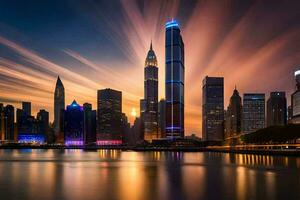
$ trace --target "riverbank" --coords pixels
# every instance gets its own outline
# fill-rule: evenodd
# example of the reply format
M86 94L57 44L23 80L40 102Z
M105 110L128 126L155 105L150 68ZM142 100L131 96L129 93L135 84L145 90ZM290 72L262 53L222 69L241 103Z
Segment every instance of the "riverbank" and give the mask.
M147 146L143 147L121 146L86 146L88 147L80 146L53 146L55 145L50 146L24 145L20 145L10 146L6 145L4 146L0 146L0 149L59 149L63 150L68 149L79 149L87 151L108 150L132 151L137 151L141 152L146 151L165 151L188 152L212 152L229 153L244 154L267 155L291 156L300 156L300 149L295 147L291 148L278 148L278 146L271 148L270 147L262 149L261 145L256 148L252 146L251 148L231 147L214 146L202 147L186 147L182 146L176 147L169 147Z

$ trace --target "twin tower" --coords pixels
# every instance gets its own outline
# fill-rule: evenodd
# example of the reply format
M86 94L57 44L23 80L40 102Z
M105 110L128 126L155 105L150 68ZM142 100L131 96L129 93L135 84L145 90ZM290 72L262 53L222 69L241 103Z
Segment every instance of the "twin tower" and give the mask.
M151 43L145 63L144 80L144 98L141 102L141 116L144 127L144 140L150 141L164 137L171 139L174 139L184 137L184 74L185 70L184 63L184 45L178 23L174 20L166 23L165 28L166 33L165 36L165 98L166 96L165 105L165 111L160 110L159 117L158 117L158 74L157 59ZM158 121L163 121L158 119L163 117L165 122L163 128L159 125Z

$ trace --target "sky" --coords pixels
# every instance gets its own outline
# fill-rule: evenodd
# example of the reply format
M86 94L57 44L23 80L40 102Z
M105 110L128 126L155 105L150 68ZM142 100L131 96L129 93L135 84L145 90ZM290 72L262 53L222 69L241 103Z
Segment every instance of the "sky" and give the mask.
M22 100L32 102L33 115L41 108L50 111L50 119L53 120L53 97L57 76L60 76L66 90L66 104L70 104L74 98L80 104L90 102L96 110L97 89L112 88L123 92L123 109L132 124L134 117L130 114L133 108L139 113L139 102L143 97L144 62L152 40L154 50L157 56L159 71L159 97L164 98L165 57L164 46L165 31L164 24L171 19L176 19L179 23L185 46L185 130L186 136L194 133L201 137L202 81L205 76L221 76L225 78L225 110L235 85L241 94L252 92L264 92L268 98L270 91L286 91L288 100L295 87L294 71L300 68L300 0L260 0L256 1L244 0L180 0L101 0L97 1L87 0L48 0L38 1L0 0L0 102L20 108Z

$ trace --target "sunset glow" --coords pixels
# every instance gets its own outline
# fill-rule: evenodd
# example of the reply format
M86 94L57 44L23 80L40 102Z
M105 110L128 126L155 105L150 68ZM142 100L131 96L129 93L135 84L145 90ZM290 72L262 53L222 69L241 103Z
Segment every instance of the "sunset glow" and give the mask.
M91 1L85 1L81 3L70 2L61 4L61 10L49 10L37 20L29 10L25 16L2 6L0 10L0 40L0 101L20 108L22 101L31 101L34 115L39 109L47 109L50 113L50 120L53 121L53 94L58 74L64 84L66 92L66 102L70 102L74 99L81 105L86 102L91 103L96 110L97 89L110 88L122 91L123 103L123 110L129 118L131 124L139 113L139 101L143 98L144 64L151 39L158 60L159 76L159 98L165 98L165 59L164 50L165 30L164 23L175 17L180 26L185 46L185 118L186 136L195 133L201 137L201 99L202 81L205 76L223 76L225 80L225 107L227 107L229 98L236 84L241 94L245 92L262 92L267 94L271 91L278 90L287 91L288 98L294 89L294 71L299 68L300 54L300 38L299 7L292 5L289 0L287 3L274 1L272 5L266 6L264 1L222 1L192 1L188 4L181 0L151 1L140 1L122 0L112 4L107 1L100 1L99 5ZM37 5L34 9L44 12L44 7ZM33 21L31 25L26 24L26 20ZM70 9L69 13L64 12L66 8Z

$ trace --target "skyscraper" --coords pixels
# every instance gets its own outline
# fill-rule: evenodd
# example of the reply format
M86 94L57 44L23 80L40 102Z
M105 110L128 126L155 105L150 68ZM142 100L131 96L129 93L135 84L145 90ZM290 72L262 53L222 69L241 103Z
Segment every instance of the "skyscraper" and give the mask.
M37 113L37 120L39 125L38 126L38 133L43 134L45 137L48 133L49 129L49 112L47 112L47 111L43 109L41 110Z
M11 105L6 105L4 108L4 140L11 141L15 140L14 139L14 107Z
M235 89L232 96L231 96L229 105L226 113L225 126L225 139L228 138L233 137L237 135L241 134L242 128L242 101L238 91Z
M184 60L184 44L180 33L180 29L178 23L174 20L166 23L165 27L166 31L165 40L165 62L166 70L165 85L166 107L166 136L169 138L175 138L184 137L184 75L185 71Z
M145 61L144 78L144 93L145 107L145 111L143 115L144 129L144 139L151 142L154 139L160 138L158 130L158 72L157 61L155 53L152 48L152 42Z
M219 141L223 140L223 136L224 110L224 77L210 77L206 76L203 81L202 94L203 95L202 102L202 136L204 141Z
M287 123L287 103L286 96L285 92L271 92L270 95L270 97L267 102L267 126L284 125L288 124Z
M296 86L296 90L292 95L291 99L292 107L292 118L291 122L294 123L299 124L300 122L300 70L297 70L295 73Z
M83 107L81 106L74 100L67 108L64 113L64 141L65 145L79 146L84 145L84 116Z
M260 129L265 128L265 94L255 93L251 93L253 94L244 94L243 103L243 133L247 134L253 132L254 132Z
M23 110L25 115L30 116L31 116L31 102L22 102L22 110Z
M109 89L98 90L98 100L97 104L98 106L98 124L97 145L117 145L122 144L122 125L121 121L122 113L122 92L118 91L108 88Z
M58 76L55 89L54 96L54 126L55 136L57 140L57 142L62 143L63 143L63 115L65 107L65 92L63 84L59 76Z
M92 110L92 105L88 103L84 103L86 104L83 104L84 114L84 138L85 144L92 144L96 142L96 110Z

